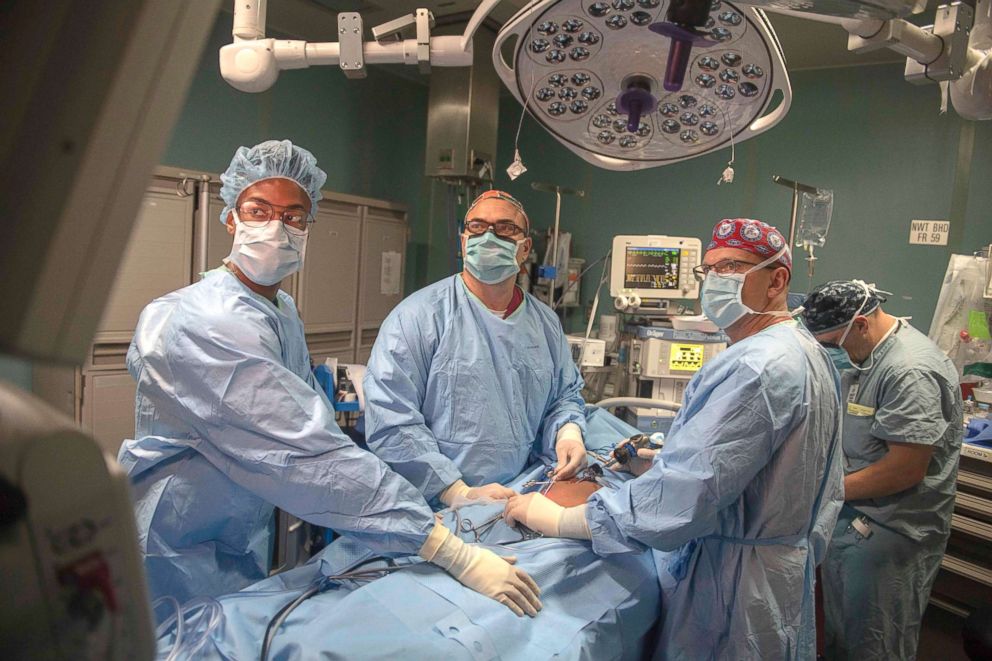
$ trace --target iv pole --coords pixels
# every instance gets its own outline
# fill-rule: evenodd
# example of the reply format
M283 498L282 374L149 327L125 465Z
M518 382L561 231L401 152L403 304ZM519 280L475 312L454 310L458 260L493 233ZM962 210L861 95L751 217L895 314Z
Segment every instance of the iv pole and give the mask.
M772 179L773 182L792 189L793 193L792 197L790 225L788 237L788 244L791 252L795 244L795 236L798 213L800 194L805 193L815 196L820 192L816 187L804 184L781 177L773 174ZM805 246L808 252L808 275L811 279L813 275L813 263L816 259L813 255L812 246Z
M549 183L533 182L531 186L533 190L544 192L550 192L556 195L555 215L552 239L552 261L550 273L545 272L544 277L550 276L551 281L548 294L548 306L554 308L555 292L555 281L557 277L558 245L562 194L584 197L586 192L581 189L573 189Z

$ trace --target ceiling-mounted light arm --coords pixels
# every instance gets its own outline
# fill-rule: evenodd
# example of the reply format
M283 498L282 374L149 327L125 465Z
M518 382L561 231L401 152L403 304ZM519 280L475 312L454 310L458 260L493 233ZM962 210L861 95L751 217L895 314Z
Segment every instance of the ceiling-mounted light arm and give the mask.
M948 5L942 5L938 12L949 11L946 21L957 26L957 31L951 26L946 34L942 34L939 20L935 29L922 28L900 18L886 20L874 19L856 19L823 15L783 9L769 6L763 8L767 12L781 14L812 21L839 25L849 33L848 48L851 52L861 53L887 48L908 58L928 70L922 82L954 79L980 61L982 53L967 46L967 35L972 23L973 10L966 4L955 2ZM956 66L950 63L944 68L939 65L940 60L953 55L958 62Z
M281 40L265 37L267 0L234 0L233 42L222 47L219 54L222 77L236 89L246 92L261 92L270 88L276 81L281 70L296 69L322 65L341 65L341 42L308 42L301 40ZM432 66L458 67L472 65L472 37L479 26L500 0L485 0L477 9L463 35L430 36L433 19L425 9L410 15L416 28L416 38L386 41L385 34L376 35L384 41L368 41L361 44L362 58L351 57L348 64L353 65L358 59L362 70L366 64L399 64L416 65L425 73Z
M867 20L787 10L769 6L765 10L809 20L840 25L849 33L848 50L858 53L887 48L907 57L904 76L907 81L916 84L934 82L950 84L945 90L958 114L969 120L992 120L992 0L944 0L937 8L933 25L920 27L898 17L908 14L900 10L898 1L890 0L863 7L888 7L890 14ZM912 15L924 10L926 2L909 0L901 4ZM757 5L770 0L749 0Z
M234 10L234 19L232 33L235 41L263 39L265 35L267 0L243 0L235 3Z
M416 27L416 36L418 59L418 69L421 74L429 74L431 69L430 54L430 45L431 39L430 32L435 24L434 16L429 10L422 8L418 8L415 13Z
M873 19L857 19L824 15L777 8L778 7L762 7L765 12L785 15L811 21L837 25L843 28L853 37L862 41L860 52L888 47L894 51L918 61L930 61L939 56L943 47L941 38L900 18L887 20ZM849 41L849 50L853 49Z
M471 51L472 41L475 33L489 15L502 0L483 0L471 17L461 38L461 47L463 51L467 52Z

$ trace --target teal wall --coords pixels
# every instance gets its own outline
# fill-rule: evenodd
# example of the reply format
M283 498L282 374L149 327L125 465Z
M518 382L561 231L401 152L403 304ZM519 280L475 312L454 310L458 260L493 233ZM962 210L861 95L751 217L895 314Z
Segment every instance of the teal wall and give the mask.
M245 94L230 87L219 74L218 49L230 41L232 16L222 11L218 18L167 149L161 160L163 164L218 173L224 171L238 146L255 144L263 140L287 138L313 152L328 175L326 188L337 192L366 196L407 204L410 209L410 219L416 233L422 222L423 170L428 87L373 68L365 80L347 80L337 67L321 67L283 72L271 90L258 94ZM408 283L419 268L416 263L407 265Z
M966 123L952 111L940 116L938 86L913 86L903 81L901 64L798 72L792 75L793 105L785 120L770 131L738 146L733 185L714 185L729 158L729 149L670 166L630 173L609 172L584 164L528 117L519 144L528 173L511 184L503 171L511 159L520 106L511 98L501 105L497 187L504 187L524 202L536 227L547 227L553 220L554 196L529 190L532 181L545 181L586 190L586 198L564 198L562 228L574 233L574 252L590 261L608 252L613 235L647 233L698 236L705 244L715 222L723 217L756 217L788 230L791 191L771 182L772 174L834 190L835 205L828 243L818 251L813 285L835 278L863 278L895 293L886 309L896 314L913 316L915 325L927 331L950 252L969 252L992 241L992 150L992 123L973 123L975 153L968 172L961 171L964 184L951 238L959 231L958 244L945 247L909 246L908 239L911 219L950 219L960 135ZM805 292L810 285L803 261L796 270L792 290ZM598 266L583 280L583 299L590 300L599 276Z

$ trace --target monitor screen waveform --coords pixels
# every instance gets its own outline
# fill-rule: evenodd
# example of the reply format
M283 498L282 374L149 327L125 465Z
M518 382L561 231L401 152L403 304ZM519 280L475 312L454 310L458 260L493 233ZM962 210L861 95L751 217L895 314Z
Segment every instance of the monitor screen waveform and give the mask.
M630 289L653 289L672 290L679 289L679 282L681 250L677 248L645 247L627 247L625 256L624 287Z

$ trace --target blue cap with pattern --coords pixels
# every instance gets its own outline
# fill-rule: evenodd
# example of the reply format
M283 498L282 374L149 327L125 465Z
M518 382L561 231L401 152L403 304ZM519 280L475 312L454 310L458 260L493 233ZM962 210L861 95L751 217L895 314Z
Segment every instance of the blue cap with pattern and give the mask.
M874 286L859 280L838 280L828 282L817 287L808 294L803 305L802 319L809 331L816 335L832 331L846 326L855 316L872 314L886 299Z

